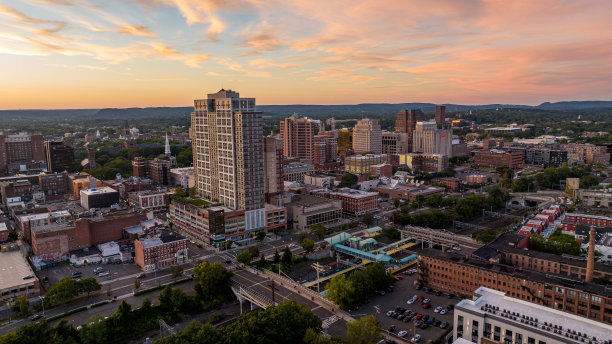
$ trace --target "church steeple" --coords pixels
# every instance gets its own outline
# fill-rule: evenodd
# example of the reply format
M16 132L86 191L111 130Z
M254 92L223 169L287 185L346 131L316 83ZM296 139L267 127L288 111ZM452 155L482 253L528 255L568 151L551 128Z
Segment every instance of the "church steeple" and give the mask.
M171 152L170 145L167 133L166 132L165 145L165 156L169 157L171 156Z

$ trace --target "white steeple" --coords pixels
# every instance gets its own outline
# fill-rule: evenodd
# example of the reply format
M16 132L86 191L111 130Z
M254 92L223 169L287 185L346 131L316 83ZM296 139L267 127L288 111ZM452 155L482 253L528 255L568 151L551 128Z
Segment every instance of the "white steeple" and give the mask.
M171 156L171 152L170 145L167 133L166 132L165 145L165 156Z

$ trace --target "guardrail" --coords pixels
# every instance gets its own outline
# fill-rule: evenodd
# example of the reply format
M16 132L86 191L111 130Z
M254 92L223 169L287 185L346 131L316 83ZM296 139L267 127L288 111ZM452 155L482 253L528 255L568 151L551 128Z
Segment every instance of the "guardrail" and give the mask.
M292 279L279 275L267 270L262 271L245 266L245 270L256 275L263 275L269 279L273 280L281 286L287 287L294 290L297 294L307 298L316 303L323 308L328 310L339 317L348 322L356 321L348 312L346 312L340 309L340 307L330 300L315 291L305 287Z
M236 281L232 280L230 285L235 288L237 294L260 307L264 309L274 304L272 300L268 296L261 293L257 291L253 290L246 286Z

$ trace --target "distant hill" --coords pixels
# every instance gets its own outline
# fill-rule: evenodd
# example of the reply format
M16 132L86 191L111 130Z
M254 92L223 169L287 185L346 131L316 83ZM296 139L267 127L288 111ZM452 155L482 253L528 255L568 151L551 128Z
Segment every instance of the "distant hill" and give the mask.
M43 110L0 110L0 122L23 121L35 120L40 121L56 121L86 119L115 119L120 120L127 119L187 117L193 109L192 107L152 107L150 108L121 108L87 109ZM392 114L404 109L420 109L427 113L434 113L436 104L428 103L401 103L397 104L379 103L364 103L366 104L344 105L260 105L256 108L266 116L275 117L281 117L297 113L302 115L334 117L338 118L355 117L361 114L368 115L383 115ZM546 102L537 106L504 104L473 105L445 104L448 112L507 108L516 108L567 111L608 108L612 108L612 101L564 101L554 103Z

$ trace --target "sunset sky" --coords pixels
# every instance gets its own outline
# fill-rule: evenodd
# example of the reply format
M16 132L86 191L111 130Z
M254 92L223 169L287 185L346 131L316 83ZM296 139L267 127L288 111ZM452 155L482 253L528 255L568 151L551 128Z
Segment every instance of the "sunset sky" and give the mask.
M545 101L574 100L612 100L612 1L567 0L451 0L447 1L265 0L1 0L0 8L0 108L82 108L148 106L190 106L194 100L225 87L237 90L245 97L256 97L259 104L349 104L371 102L417 102L476 104L493 103L538 104Z

